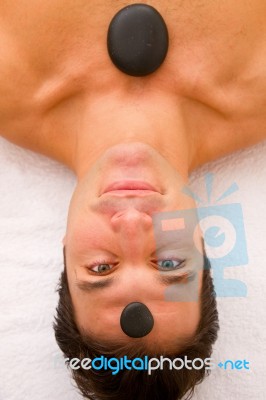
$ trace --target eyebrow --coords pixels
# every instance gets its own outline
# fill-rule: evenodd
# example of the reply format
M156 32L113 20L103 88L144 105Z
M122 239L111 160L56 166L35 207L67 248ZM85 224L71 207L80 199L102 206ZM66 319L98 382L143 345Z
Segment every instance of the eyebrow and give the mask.
M76 286L81 290L85 292L92 292L97 290L106 288L111 286L115 282L115 278L107 278L103 279L103 278L99 280L98 281L92 282L80 280L76 280Z
M188 270L183 273L179 275L165 275L169 273L162 273L158 276L157 277L157 281L162 284L165 285L171 285L179 283L186 283L194 279L196 275L197 272L196 272L192 270Z
M102 289L104 289L111 286L118 281L118 278L115 278L111 277L113 278L108 278L97 280L99 281L92 282L80 280L76 280L76 286L81 290L85 292L91 292L89 293ZM193 279L194 279L196 273L193 271L186 271L184 274L180 275L165 275L161 274L157 277L157 281L162 284L166 286L175 284Z

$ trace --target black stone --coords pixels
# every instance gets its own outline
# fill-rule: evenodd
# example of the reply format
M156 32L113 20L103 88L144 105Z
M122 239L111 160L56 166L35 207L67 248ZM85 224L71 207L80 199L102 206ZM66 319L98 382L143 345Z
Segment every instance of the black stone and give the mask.
M167 54L169 42L167 27L162 17L156 9L146 4L134 4L124 8L117 13L112 20L109 27L107 41L108 51L111 59L117 68L128 75L135 76L144 76L152 73L158 69L164 61Z
M123 311L120 318L120 324L123 331L126 335L135 338L140 338L145 336L149 334L153 328L154 324L154 320L152 315L148 307L141 303L137 302L134 302L127 305Z

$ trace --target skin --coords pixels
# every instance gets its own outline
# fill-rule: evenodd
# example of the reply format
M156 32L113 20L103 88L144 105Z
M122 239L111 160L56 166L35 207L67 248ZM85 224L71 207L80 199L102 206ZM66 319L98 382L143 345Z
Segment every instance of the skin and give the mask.
M124 342L130 340L122 331L119 324L120 315L127 304L137 301L146 304L154 316L155 327L145 340L150 348L177 349L195 333L200 317L200 304L198 297L201 287L201 277L203 265L202 248L194 204L193 200L182 194L184 180L159 152L148 145L138 142L129 144L120 144L112 147L97 161L78 185L70 205L67 231L65 239L68 279L78 325L84 332L88 332L99 340L106 340L106 331L110 342L117 340ZM164 218L165 226L159 225L155 228L156 218L166 212L189 209L189 218L186 218L186 226L166 236L164 229L169 229L169 222L174 216L172 212ZM154 186L156 192L134 190L105 192L109 184L123 180L136 180L140 178ZM86 289L86 283L102 282L111 277L113 282L104 288ZM180 293L180 285L191 294L177 301L174 295ZM168 281L160 282L161 277L173 279L183 275L183 280L172 285ZM195 277L195 282L191 285L184 275L190 271ZM167 300L167 288L173 290L172 297ZM170 266L165 267L170 261Z
M199 301L167 301L167 284L158 281L158 276L179 274L181 270L159 271L153 222L156 215L166 211L196 209L193 201L182 193L190 172L205 163L266 139L266 4L264 0L248 2L224 0L220 2L200 1L153 1L152 5L163 15L169 29L170 45L168 56L160 69L148 77L138 78L125 75L113 66L106 49L106 32L113 15L127 4L121 1L76 1L16 2L11 0L0 3L1 54L0 68L0 133L9 141L60 161L73 170L77 177L77 186L71 202L65 240L68 278L79 329L89 330L100 339L110 339L131 340L119 328L119 317L124 307L133 300L145 303L154 314L155 328L145 339L150 346L161 346L168 350L181 344L194 333L199 320ZM193 292L199 292L201 287L202 253L199 230L192 235L193 222L187 235L182 235L174 257L184 257L199 277ZM156 186L158 192L146 196L135 191L116 198L102 193L105 185L117 180L138 179L145 181ZM77 286L77 280L91 283L108 277L114 277L114 282L108 287L86 292ZM98 273L90 268L90 264L103 259L111 266L107 273Z

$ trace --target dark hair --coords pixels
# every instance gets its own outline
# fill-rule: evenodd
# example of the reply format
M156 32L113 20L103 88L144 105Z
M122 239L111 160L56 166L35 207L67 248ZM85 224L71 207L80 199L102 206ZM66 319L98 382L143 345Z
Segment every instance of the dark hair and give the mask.
M129 359L141 358L145 355L156 357L164 356L172 360L176 358L184 359L185 355L191 360L198 358L204 359L211 357L212 347L216 340L219 327L215 293L212 278L210 272L210 264L208 259L205 255L205 260L202 289L200 298L201 302L201 317L194 337L183 351L172 354L161 353L148 354L147 349L144 342L138 340L132 344L124 345L120 343L100 343L87 335L79 332L74 316L74 312L67 279L66 265L61 275L58 288L59 302L56 310L57 314L55 318L54 327L56 340L65 357L70 359L75 358L88 358L92 359L102 356L119 358L126 355ZM84 398L95 400L179 400L186 394L187 400L192 397L196 385L202 382L205 376L209 375L209 371L204 368L199 370L195 369L189 370L185 368L178 370L154 370L150 376L147 371L130 370L124 370L115 375L109 370L96 371L92 369L88 370L80 369L71 372L77 386Z

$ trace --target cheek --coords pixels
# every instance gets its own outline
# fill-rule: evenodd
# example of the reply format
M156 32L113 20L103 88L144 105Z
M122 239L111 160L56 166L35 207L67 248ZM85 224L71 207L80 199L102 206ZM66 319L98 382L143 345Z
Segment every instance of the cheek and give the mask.
M92 247L96 248L102 246L104 240L104 236L106 229L103 225L102 221L90 215L85 215L79 217L72 221L68 228L66 237L67 237L66 243L68 247L74 248L78 252L83 252Z

